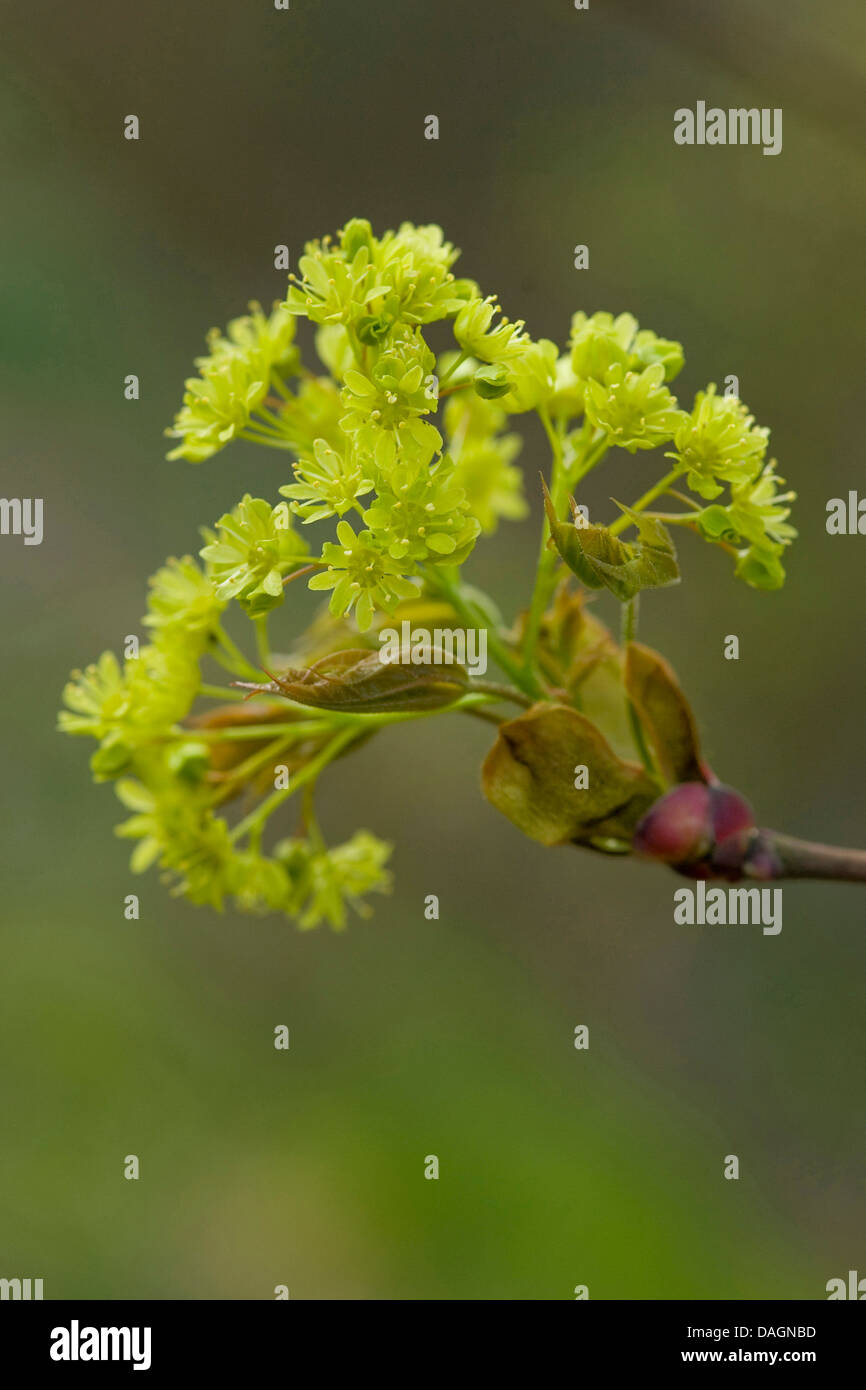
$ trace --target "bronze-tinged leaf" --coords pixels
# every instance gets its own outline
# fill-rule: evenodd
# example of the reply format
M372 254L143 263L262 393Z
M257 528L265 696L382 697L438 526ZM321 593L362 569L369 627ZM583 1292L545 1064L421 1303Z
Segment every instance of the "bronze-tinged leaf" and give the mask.
M381 645L379 634L383 628L393 628L402 632L402 622L408 622L412 631L418 626L426 631L440 627L459 629L464 625L449 602L421 595L417 598L401 601L391 613L376 611L370 627L364 634L359 634L353 622L331 615L327 607L320 611L296 641L291 650L281 659L292 666L305 668L314 664L323 657L339 650L358 650L360 641L370 651L378 651Z
M404 652L405 660L384 663L379 653L361 649L350 649L329 654L307 668L287 670L266 684L233 683L254 692L280 695L306 706L350 713L407 712L443 708L459 699L469 687L468 673L459 663L447 660L444 652L434 653L441 659L417 663L418 652Z
M283 741L277 760L288 767L290 772L301 768L322 749L332 736L328 729L301 737L270 734L267 726L308 722L310 717L305 710L292 708L279 700L257 700L249 704L237 702L218 706L189 717L185 727L206 730L261 729L261 738L231 738L209 741L210 768L207 780L219 788L221 801L230 800L244 792L249 784L263 793L273 787L273 767L265 766L262 771L255 762L250 777L244 778L235 777L236 769L254 759L278 738ZM365 740L364 736L353 741L350 749L354 750ZM349 752L348 747L336 756L341 757Z
M189 717L185 725L191 729L217 730L265 726L271 723L282 723L305 717L302 712L291 711L283 704L273 701L248 704L238 702L219 705ZM212 741L209 745L211 770L218 773L227 772L265 747L271 739L263 727L263 739L229 739L222 741Z
M702 760L696 724L691 708L669 663L653 649L632 641L627 645L624 676L627 692L650 741L663 777L668 784L709 780L707 770Z
M634 756L634 736L629 719L623 681L621 651L609 631L592 610L593 596L573 587L570 575L559 587L551 607L543 618L537 650L539 666L556 699L575 708L597 726L616 752L627 759Z
M661 792L659 786L639 765L620 759L595 725L581 714L566 705L539 703L524 714L501 725L497 741L487 756L482 771L482 787L486 798L527 836L548 846L570 843L616 852L628 851L636 825ZM588 785L580 790L575 785L578 767L587 767Z
M674 544L663 523L620 506L638 528L639 540L632 542L623 542L605 526L587 523L577 525L558 521L547 486L543 483L546 512L551 532L551 541L566 564L586 586L593 589L606 588L624 603L644 589L669 586L680 581Z

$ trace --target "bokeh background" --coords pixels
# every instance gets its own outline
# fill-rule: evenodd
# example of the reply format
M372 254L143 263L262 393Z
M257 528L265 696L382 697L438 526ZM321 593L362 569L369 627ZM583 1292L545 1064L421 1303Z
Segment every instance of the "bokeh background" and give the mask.
M405 219L440 222L464 253L460 264L536 334L564 341L573 309L626 309L687 348L682 394L734 372L799 497L787 588L769 596L735 585L725 556L683 542L684 585L644 600L641 636L669 654L697 708L712 765L753 798L763 822L812 838L864 845L864 539L826 536L825 502L862 485L866 11L854 0L819 8L805 0L596 0L581 14L567 1L295 0L281 13L267 0L153 0L115 4L2 3L2 494L45 498L43 546L0 540L3 666L0 1275L43 1277L47 1298L271 1299L276 1283L314 1299L568 1299L582 1282L594 1298L823 1298L826 1281L866 1261L863 1184L863 888L806 884L785 887L783 931L675 927L665 871L529 843L480 798L477 771L491 737L482 724L454 718L394 729L327 776L322 820L334 839L363 823L395 842L396 893L342 935L200 911L129 875L112 789L88 783L88 744L53 733L66 673L139 630L146 576L248 490L275 498L284 470L278 456L241 444L200 468L165 461L162 437L206 328L284 291L271 255L365 214L379 230ZM673 110L696 103L784 108L784 153L674 146ZM540 430L528 422L524 457L534 518L479 547L471 570L511 613L525 600L537 547L536 469L546 461ZM586 490L591 508L648 482L639 457L618 462ZM138 888L143 917L124 922L123 895ZM140 374L141 401L123 401L125 373ZM273 1051L276 1023L291 1027L291 1052ZM140 1155L141 1181L122 1179L125 1154ZM740 662L722 659L725 634L740 635ZM141 119L139 143L121 138L126 113ZM574 244L590 245L590 270L573 269ZM441 920L424 920L425 894L440 895ZM426 114L440 116L439 143L422 138ZM740 1156L740 1181L722 1179L727 1153ZM589 1053L571 1045L577 1023L590 1026ZM422 1178L428 1153L440 1156L440 1181ZM303 601L280 621L303 626Z

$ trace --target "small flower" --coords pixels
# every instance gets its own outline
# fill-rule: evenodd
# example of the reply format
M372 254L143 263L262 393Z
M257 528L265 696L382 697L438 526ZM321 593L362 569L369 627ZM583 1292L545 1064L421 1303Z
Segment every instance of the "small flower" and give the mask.
M186 896L195 904L208 904L221 911L225 897L232 889L233 848L226 822L209 809L199 791L188 788L180 781L173 781L156 790L137 781L126 779L116 784L117 797L135 814L115 828L117 836L139 840L131 859L132 872L142 873L156 861L176 883L175 892Z
M268 912L281 911L294 915L296 908L292 887L284 866L278 860L267 857L255 849L234 852L227 876L228 890L233 896L239 910L260 915Z
M434 356L417 330L400 329L380 349L372 349L373 359L367 374L351 368L345 372L342 399L347 411L340 423L346 433L354 436L356 447L365 452L374 453L383 434L391 434L395 447L403 426L436 409L438 401Z
M780 559L781 547L766 545L753 545L740 552L735 569L736 577L741 578L751 587L762 590L771 591L781 588L785 582L786 574Z
M370 907L361 900L369 892L388 893L391 888L391 876L385 867L393 847L367 831L359 830L347 842L329 849L317 848L302 840L286 840L276 846L275 855L284 865L293 887L294 911L300 912L299 926L303 929L313 928L324 918L338 931L346 925L346 904L351 905L363 918L370 915Z
M759 545L768 542L780 545L789 545L798 534L796 529L786 521L791 509L785 504L796 499L796 493L792 491L780 493L777 486L785 481L774 472L774 462L769 462L756 477L747 482L733 483L731 489L732 501L727 510L732 524L741 536Z
M347 243L351 254L328 238L307 243L304 255L299 259L300 281L293 274L285 305L289 312L306 317L320 325L351 324L367 311L367 305L386 295L390 287L380 276L373 260L374 240L370 234L369 240L354 235Z
M508 434L486 441L467 441L455 463L455 480L465 492L467 511L477 519L483 532L490 534L496 530L499 520L521 521L528 513L528 506L523 493L523 472L512 464L522 446L522 440L516 434Z
M344 452L338 452L322 439L317 439L313 446L313 457L302 459L294 465L294 472L298 482L280 487L280 494L293 500L292 510L308 523L336 515L341 517L354 506L356 500L373 490L373 479L369 475L369 458L359 453L349 441Z
M203 359L202 377L188 379L182 407L175 419L174 426L165 432L168 436L183 439L182 443L166 455L169 460L181 458L194 463L203 462L245 431L254 411L262 404L267 391L267 380L260 361L232 354L221 354L214 359Z
M505 365L501 363L484 364L475 371L473 381L474 389L477 395L486 400L494 400L507 395L510 389L510 383L508 371Z
M785 571L780 558L785 548L797 535L796 529L787 520L791 510L787 504L796 498L793 492L780 493L777 487L785 482L775 473L773 461L763 468L756 478L731 485L732 501L726 506L714 503L698 512L692 518L700 534L710 542L726 544L738 548L736 575L753 587L768 590L778 589L784 583Z
M576 377L582 380L588 379L604 382L607 371L615 364L625 369L629 366L629 349L638 327L637 320L631 315L624 312L615 319L609 312L599 312L589 317L582 311L573 316L571 328L571 364Z
M113 653L105 652L95 664L74 673L63 691L64 709L58 715L58 729L64 733L94 737L101 745L90 761L95 781L111 780L124 772L139 751L160 742L179 720L186 716L199 690L198 651L187 651L183 645L146 645L136 658L128 658L122 668Z
M491 327L495 315L501 311L494 295L486 298L474 298L462 307L454 322L454 335L463 350L488 363L508 362L520 356L531 342L523 321L511 322L503 317L495 328Z
M615 320L610 313L600 312L588 317L580 311L572 318L571 365L578 380L592 379L604 383L608 370L616 364L626 370L641 372L645 367L660 363L664 366L664 380L671 381L684 366L683 348L678 342L661 338L650 330L638 330L637 320L630 314L621 314Z
M586 415L592 425L605 431L611 438L611 443L632 452L655 448L672 437L682 413L678 410L676 399L664 384L664 365L656 363L638 373L624 369L621 365L613 365L606 371L604 382L589 379L586 384Z
M684 354L682 346L679 342L658 337L652 330L642 330L637 332L630 346L629 365L633 370L641 370L645 367L660 362L665 368L665 381L670 381L676 377L684 366Z
M225 604L216 594L214 584L189 555L179 559L171 558L149 579L148 614L144 620L146 625L170 636L209 638L218 625Z
M754 479L731 486L732 501L726 506L715 503L695 514L694 519L701 534L710 541L748 542L760 546L782 546L790 544L797 534L796 530L787 520L791 508L785 504L795 499L795 492L778 493L778 486L785 482L774 471L774 465L771 461Z
M508 393L501 398L500 405L508 414L521 413L539 408L550 400L555 390L558 351L556 346L551 340L541 339L536 342L528 342L519 356L508 360L507 365L510 388Z
M479 521L469 514L465 494L459 482L453 462L446 453L430 467L395 466L390 472L386 484L379 486L376 500L364 513L363 519L392 559L421 562L445 558L452 564L462 563L471 551L480 529Z
M228 322L225 337L215 328L208 336L209 356L197 360L196 365L205 368L211 361L238 355L246 359L260 361L263 371L279 370L286 375L293 375L299 362L299 353L294 344L297 319L280 304L274 304L271 315L266 316L258 302L252 301L249 306L251 313Z
M61 731L75 735L85 735L102 739L112 732L128 713L130 702L128 686L119 662L113 652L105 652L96 663L90 665L83 671L75 670L63 691L62 697L67 709L60 712L57 725Z
M674 437L674 449L667 456L678 460L688 471L687 481L690 488L706 499L712 499L722 492L717 479L742 482L754 477L760 470L767 448L769 429L754 426L754 418L740 400L733 396L717 397L715 385L711 384L706 391L698 392L691 415L682 415Z
M338 544L328 542L323 546L322 559L328 566L327 570L312 576L308 587L313 590L333 590L328 608L335 617L354 609L360 631L366 631L371 624L375 607L391 612L400 600L416 596L418 590L405 576L406 565L389 557L379 538L369 531L355 533L347 521L341 521L337 527Z
M412 324L432 322L455 315L477 289L471 281L456 280L449 270L460 254L444 237L441 227L434 224L419 227L405 221L396 232L386 232L379 242L376 257L381 279L388 282L390 289L382 307L386 319Z
M219 519L216 534L204 529L203 534L208 543L199 553L206 563L208 576L213 580L217 597L223 602L236 597L250 617L260 616L281 603L284 597L283 580L286 575L301 565L309 549L306 543L291 527L291 517L286 502L273 507L263 499L253 499L248 493L234 510Z
M548 410L553 418L571 419L583 414L585 406L584 384L576 375L569 355L563 354L558 357L556 364L554 389L547 402Z
M188 379L181 409L166 434L184 441L167 455L169 459L183 458L196 463L207 459L245 431L255 413L263 403L273 370L295 371L299 358L292 342L295 329L293 317L279 304L267 318L258 304L252 303L250 315L233 320L227 327L227 337L214 330L208 335L209 354L195 360L201 376Z

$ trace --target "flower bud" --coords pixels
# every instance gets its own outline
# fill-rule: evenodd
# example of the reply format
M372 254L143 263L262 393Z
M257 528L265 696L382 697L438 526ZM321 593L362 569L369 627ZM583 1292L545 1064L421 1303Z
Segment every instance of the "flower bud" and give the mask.
M199 741L186 741L173 746L167 756L167 765L171 774L193 784L201 781L210 767L210 750L207 744Z
M633 851L658 859L696 877L709 877L739 873L755 833L755 822L751 806L737 791L722 784L707 785L695 782L680 784L669 791L652 806L637 826L633 841Z
M507 369L500 363L479 367L475 374L474 383L476 393L484 399L492 400L507 394L510 389L510 381Z
M754 816L751 806L740 793L723 784L717 784L710 787L711 808L714 842L718 846L733 836L752 831L755 825Z
M670 864L688 863L703 858L713 846L710 789L701 782L679 784L660 798L650 809L638 824L633 841L634 851Z
M393 320L385 314L378 315L362 315L357 322L356 329L359 340L366 345L375 346L386 338L393 324Z
M373 239L371 224L365 219L350 219L340 233L341 247L347 260L351 262L362 247L371 247Z

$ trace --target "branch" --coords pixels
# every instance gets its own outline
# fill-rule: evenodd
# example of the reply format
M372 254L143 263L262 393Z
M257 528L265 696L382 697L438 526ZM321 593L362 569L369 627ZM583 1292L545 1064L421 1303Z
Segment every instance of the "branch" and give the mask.
M866 851L814 843L773 831L764 830L759 832L759 836L768 842L777 860L779 871L774 877L793 879L813 879L858 882L866 882Z

